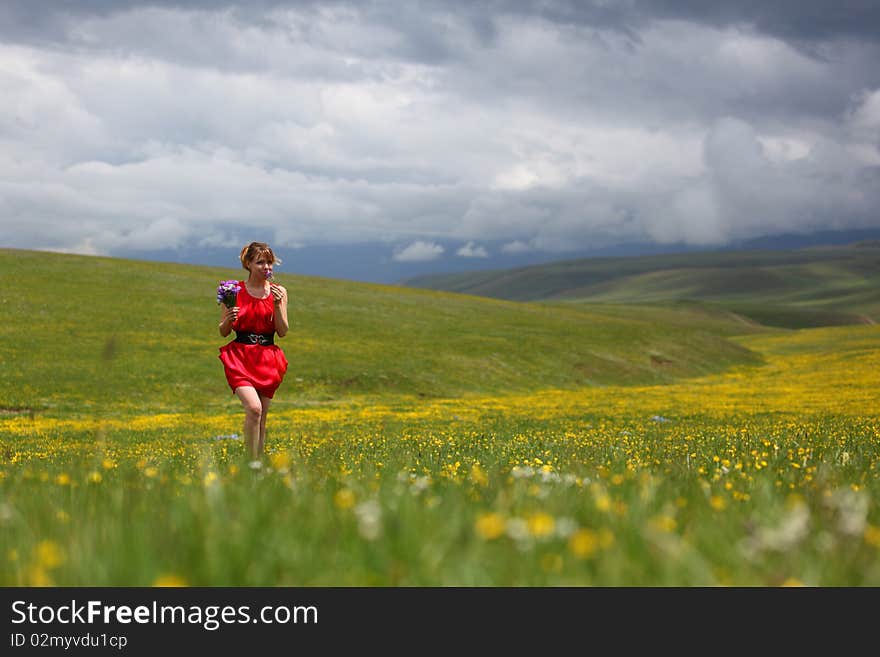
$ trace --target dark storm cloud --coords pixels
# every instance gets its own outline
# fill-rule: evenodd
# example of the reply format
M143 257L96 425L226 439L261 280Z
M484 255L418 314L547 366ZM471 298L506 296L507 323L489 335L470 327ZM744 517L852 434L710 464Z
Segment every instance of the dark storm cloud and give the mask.
M710 2L703 0L553 0L542 2L523 0L491 0L487 2L473 2L469 0L420 0L400 4L382 1L363 1L323 2L319 0L38 0L5 0L1 10L7 26L16 24L20 27L44 25L56 14L75 16L106 14L146 7L188 10L236 9L245 14L257 14L263 10L286 7L349 6L379 16L403 26L417 12L441 10L469 15L484 36L491 37L493 30L489 17L501 14L542 17L555 22L588 25L604 29L619 29L633 34L649 20L670 19L703 23L719 27L734 25L750 25L760 32L787 39L804 40L824 40L844 37L880 41L880 5L874 0L741 0L734 2Z
M542 18L558 23L619 30L637 39L638 30L651 20L668 19L699 23L720 27L747 25L762 33L801 43L841 38L849 38L880 42L880 5L874 0L747 0L735 2L709 2L702 0L621 0L617 2L580 0L552 0L548 2L501 0L474 2L467 0L420 0L401 4L379 0L374 2L303 0L105 0L6 0L0 8L0 30L32 35L39 29L58 24L59 18L109 14L147 7L195 11L232 10L242 16L259 22L261 12L281 8L308 8L349 6L412 35L414 44L423 43L425 53L431 53L437 46L434 32L426 30L426 23L413 18L426 13L447 12L466 16L478 34L488 41L495 33L493 17L506 14Z
M862 39L875 42L880 41L880 5L874 0L747 0L732 2L708 2L697 0L646 0L638 3L641 10L654 16L706 23L717 26L748 24L760 32L786 39L798 41L809 41L842 38Z
M337 48L370 57L384 56L433 65L462 58L461 44L450 37L449 18L468 27L471 37L482 45L491 46L504 19L543 20L565 29L588 29L577 36L602 40L601 31L615 33L629 42L634 53L642 42L641 32L656 21L673 20L719 28L742 28L780 38L799 50L819 59L837 56L825 47L827 40L846 39L880 45L880 5L873 0L813 1L790 0L731 2L706 2L698 0L550 0L543 2L512 0L473 2L466 0L415 0L400 3L389 0L323 2L319 0L59 0L6 0L0 7L0 38L10 42L52 44L101 49L102 44L84 40L76 31L77 22L84 18L107 17L134 10L154 9L205 12L226 11L239 24L276 28L273 12L291 10L311 14L324 10L345 10L355 13L363 23L394 32L397 38L374 49L357 41L336 44ZM163 57L192 62L191 49L179 44L167 44ZM236 68L240 62L222 51L215 54L214 66ZM146 50L155 55L160 43L149 49L136 41L130 44L131 51ZM125 53L125 45L110 40L106 47ZM321 38L306 32L294 38ZM815 97L806 97L807 102L816 102ZM780 96L790 90L780 88Z
M481 48L491 55L504 20L543 20L571 33L565 38L591 41L608 50L608 59L598 71L581 61L551 62L534 52L535 65L506 67L502 60L489 61L494 70L477 70L481 78L466 91L487 94L550 93L577 104L594 103L593 79L617 85L622 102L643 103L647 93L678 115L682 105L705 105L705 116L717 116L722 104L728 113L756 116L769 112L827 116L841 113L849 95L862 88L880 86L880 4L873 0L708 2L697 0L551 0L544 2L501 0L486 2L427 0L404 2L377 0L372 2L303 0L44 0L8 0L0 6L0 40L120 53L130 53L228 70L262 70L285 65L253 51L243 52L207 39L201 42L198 30L189 38L160 33L84 35L77 29L82 18L105 18L140 8L205 12L228 11L230 19L240 26L255 25L291 42L314 44L335 55L313 62L295 60L286 64L333 77L383 75L367 63L381 59L437 65L461 63L462 84L468 85L467 74ZM645 31L663 19L718 28L740 28L776 37L834 71L820 82L803 66L798 70L742 71L742 62L724 62L729 69L703 76L695 59L655 58L645 42ZM348 10L362 26L386 32L385 38L371 39L364 34L326 34L310 27L309 17L323 10ZM295 33L275 11L296 10L304 18ZM854 44L830 49L827 40L852 39ZM339 64L347 53L366 60L355 65ZM714 57L710 43L703 43L698 59ZM561 76L569 83L557 84Z
M718 1L696 0L622 0L611 2L604 0L551 0L547 2L522 1L490 3L491 11L510 11L526 16L539 16L561 24L587 25L603 29L615 29L630 34L636 39L639 30L652 20L678 20L723 28L734 26L749 26L759 32L788 40L803 42L850 38L876 42L880 40L880 5L874 0L752 0Z

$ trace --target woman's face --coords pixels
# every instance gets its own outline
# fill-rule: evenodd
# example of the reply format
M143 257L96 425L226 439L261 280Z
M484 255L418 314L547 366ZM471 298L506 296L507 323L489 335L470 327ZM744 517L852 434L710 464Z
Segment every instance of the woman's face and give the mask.
M272 264L265 255L258 255L255 259L250 262L249 270L253 273L261 275L264 278L268 278L272 270Z

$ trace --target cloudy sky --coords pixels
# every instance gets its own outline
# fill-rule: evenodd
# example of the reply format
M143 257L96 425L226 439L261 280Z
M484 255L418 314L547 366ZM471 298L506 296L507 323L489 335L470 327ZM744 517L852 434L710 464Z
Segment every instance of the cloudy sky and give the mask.
M700 0L388 1L358 2L175 0L2 0L0 15L0 246L106 255L225 252L234 260L241 245L253 239L268 241L290 260L333 247L346 260L360 244L378 267L414 263L438 269L499 262L506 256L532 254L548 258L627 243L715 247L766 235L880 227L880 2L869 0L712 2ZM326 275L334 275L333 259L322 258Z

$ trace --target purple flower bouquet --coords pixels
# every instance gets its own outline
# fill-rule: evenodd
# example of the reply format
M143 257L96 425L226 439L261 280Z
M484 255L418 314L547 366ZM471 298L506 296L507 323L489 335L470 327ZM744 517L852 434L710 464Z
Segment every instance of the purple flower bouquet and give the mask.
M218 305L222 303L230 308L234 307L236 304L236 300L240 287L237 281L233 280L224 280L226 281L221 281L217 289L217 301Z

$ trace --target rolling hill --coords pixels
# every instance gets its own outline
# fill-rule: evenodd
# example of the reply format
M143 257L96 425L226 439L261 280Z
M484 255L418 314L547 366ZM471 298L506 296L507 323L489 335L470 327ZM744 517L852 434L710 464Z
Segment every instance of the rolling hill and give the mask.
M489 271L417 277L403 281L408 286L520 301L552 301L654 305L666 307L673 303L688 302L697 303L713 311L728 311L765 325L790 328L880 322L880 241L867 241L846 246L818 247L787 251L725 251L637 257L580 259L500 271Z
M311 404L389 393L419 397L441 397L596 385L661 383L759 361L758 356L725 336L757 330L725 312L664 309L648 312L613 306L588 308L505 301L451 293L283 274L277 278L290 292L291 333L279 342L291 363L276 404ZM0 250L0 304L8 319L0 324L0 413L102 411L119 406L174 412L196 405L205 408L231 403L216 350L227 341L216 332L220 313L214 296L218 280L243 275L242 270L16 250Z

